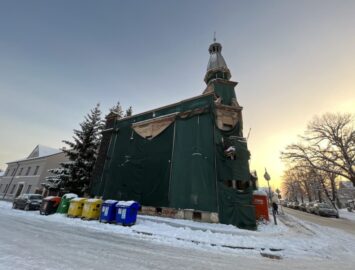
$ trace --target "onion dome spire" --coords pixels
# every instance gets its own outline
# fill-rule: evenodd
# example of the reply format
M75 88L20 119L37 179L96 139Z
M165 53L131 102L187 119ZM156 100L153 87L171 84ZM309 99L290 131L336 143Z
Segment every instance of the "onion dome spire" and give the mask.
M215 42L210 45L208 50L210 54L210 58L208 63L207 70L204 80L207 85L210 80L217 78L228 80L231 78L231 74L223 57L221 53L222 49L222 45L220 43L216 42L216 39L214 35L214 41Z

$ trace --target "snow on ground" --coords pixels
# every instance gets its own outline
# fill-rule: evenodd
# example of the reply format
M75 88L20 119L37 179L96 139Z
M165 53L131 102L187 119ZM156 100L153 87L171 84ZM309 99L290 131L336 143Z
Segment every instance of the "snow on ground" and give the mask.
M238 253L248 256L256 256L263 252L275 254L284 258L298 258L339 259L339 260L352 258L355 247L355 238L354 236L338 230L316 225L312 223L303 222L289 215L279 216L280 218L277 226L271 223L260 225L257 231L252 231L242 230L230 225L204 223L187 220L180 220L167 218L147 216L138 216L136 225L131 227L124 227L119 225L109 224L103 224L96 221L84 221L80 219L67 218L65 215L58 214L47 216L42 216L37 212L27 212L20 210L15 210L11 209L11 203L0 201L0 211L6 211L12 215L24 216L45 221L59 223L90 230L100 231L111 234L118 234L160 243L164 243L173 246L177 246L201 249L228 250L228 252Z
M343 218L353 221L355 221L355 212L350 212L346 209L339 209L339 214L341 218ZM355 227L355 224L354 225Z

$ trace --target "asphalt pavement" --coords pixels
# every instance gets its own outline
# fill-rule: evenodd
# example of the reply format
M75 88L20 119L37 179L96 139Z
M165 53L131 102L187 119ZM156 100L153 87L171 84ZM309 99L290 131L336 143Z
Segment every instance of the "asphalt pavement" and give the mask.
M294 216L300 219L320 225L329 227L345 231L346 232L355 235L355 222L351 221L352 220L345 219L340 216L340 218L334 218L318 216L319 215L312 214L298 210L296 210L289 208L283 207L283 211L287 214L293 215Z

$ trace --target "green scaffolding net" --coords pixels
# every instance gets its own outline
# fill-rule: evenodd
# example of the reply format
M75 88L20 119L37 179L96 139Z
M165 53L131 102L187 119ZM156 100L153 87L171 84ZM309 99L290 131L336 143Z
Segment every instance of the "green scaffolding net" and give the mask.
M104 163L100 165L101 173L96 173L92 183L92 194L106 199L129 200L138 200L141 205L159 207L171 207L179 209L193 209L201 211L218 212L221 223L232 224L242 228L255 229L255 211L251 205L252 197L252 188L245 188L242 192L225 185L225 181L236 179L247 184L250 180L249 163L250 154L245 141L235 135L240 133L241 127L239 123L230 131L221 131L216 127L214 109L214 95L205 95L173 106L127 119L116 121L110 139L106 140L108 150L105 153ZM153 121L167 115L171 115L172 122L165 127L144 125L144 121ZM143 122L141 130L158 128L160 130L152 136L142 136L133 126ZM224 150L231 145L235 148L235 155L233 160L226 157Z

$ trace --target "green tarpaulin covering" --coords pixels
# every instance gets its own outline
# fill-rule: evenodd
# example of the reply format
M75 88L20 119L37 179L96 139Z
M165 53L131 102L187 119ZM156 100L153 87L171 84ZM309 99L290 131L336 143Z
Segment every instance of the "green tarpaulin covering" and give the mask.
M105 158L101 158L104 162L98 167L100 171L94 173L94 177L92 181L92 195L101 196L105 199L130 200L138 200L141 205L159 207L169 207L214 212L218 212L221 223L232 224L242 228L252 229L256 228L254 209L251 205L252 197L252 191L249 187L241 191L225 186L225 180L236 180L244 182L250 181L249 160L250 155L245 141L238 136L242 128L240 122L229 132L219 130L216 125L215 114L214 94L207 94L146 113L120 120L115 122L110 139L106 139ZM173 122L164 126L144 124L146 120L159 118L173 113ZM225 156L224 152L227 146L233 146L235 150L235 160L230 160ZM220 93L227 100L236 97L225 86L221 87ZM139 126L143 120L140 130L145 134L153 133L154 135L145 137L135 132L131 125ZM155 134L154 129L160 129Z
M175 208L196 209L213 212L217 212L216 193L216 185L214 165L213 120L210 113L198 115L188 119L176 120L176 133L174 149L171 181L170 190L170 206Z

